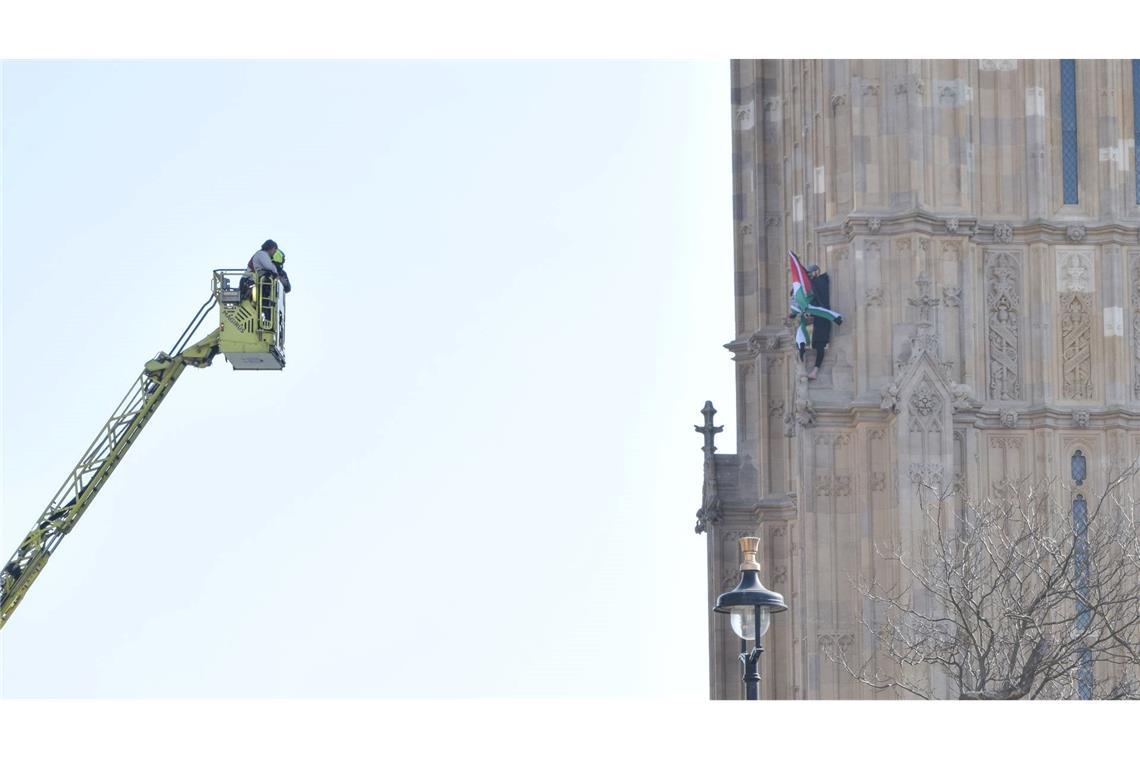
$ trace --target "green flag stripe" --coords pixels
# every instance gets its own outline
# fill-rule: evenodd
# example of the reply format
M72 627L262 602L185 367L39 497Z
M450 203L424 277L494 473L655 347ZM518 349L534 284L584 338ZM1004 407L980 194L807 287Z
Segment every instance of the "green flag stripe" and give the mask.
M807 313L814 316L822 317L834 322L838 318L841 316L839 313L825 308L813 305L809 305L803 310Z

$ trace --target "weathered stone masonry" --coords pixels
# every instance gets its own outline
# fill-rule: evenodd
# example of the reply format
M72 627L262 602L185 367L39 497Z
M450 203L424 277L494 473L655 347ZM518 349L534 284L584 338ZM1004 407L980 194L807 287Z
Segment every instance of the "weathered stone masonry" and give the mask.
M736 61L731 64L734 167L736 336L728 345L737 372L736 419L725 426L737 440L737 454L713 454L705 473L716 482L699 526L708 539L709 606L738 580L737 538L760 535L764 582L785 595L790 611L775 617L764 647L762 698L880 698L844 675L827 655L840 647L867 650L858 617L862 603L851 579L891 570L874 558L873 545L913 545L922 530L915 520L918 484L933 483L971 497L996 496L1024 475L1062 473L1077 448L1088 457L1090 487L1140 452L1140 212L1136 196L1131 61L1078 61L1076 90L1079 175L1078 203L1063 203L1059 62L998 60L831 60L827 61ZM844 314L818 380L809 383L800 370L786 318L788 248L831 273L833 307ZM710 694L715 698L740 698L739 643L721 616L710 615Z

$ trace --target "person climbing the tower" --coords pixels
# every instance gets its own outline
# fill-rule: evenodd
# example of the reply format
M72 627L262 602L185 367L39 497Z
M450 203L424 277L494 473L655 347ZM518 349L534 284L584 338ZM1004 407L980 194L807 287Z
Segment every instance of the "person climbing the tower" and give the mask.
M814 366L807 376L809 380L816 380L831 334L831 324L842 325L842 315L830 308L830 282L828 274L821 272L820 267L814 264L805 268L794 253L789 250L789 262L792 283L790 319L798 316L800 321L796 333L796 343L802 363L809 342L807 327L811 326L810 344L815 352Z

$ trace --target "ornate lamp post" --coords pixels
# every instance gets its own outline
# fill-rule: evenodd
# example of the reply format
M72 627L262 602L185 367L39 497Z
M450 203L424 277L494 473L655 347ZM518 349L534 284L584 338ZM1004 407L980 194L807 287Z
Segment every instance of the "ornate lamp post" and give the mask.
M757 559L761 539L755 537L740 538L740 546L744 559L740 566L741 580L735 588L719 596L714 612L728 614L733 631L742 639L742 651L740 657L744 668L745 699L750 700L759 700L759 677L758 658L763 651L761 639L769 627L771 614L787 610L782 595L765 588L759 578L760 566ZM754 647L751 652L744 652L747 641L755 641Z

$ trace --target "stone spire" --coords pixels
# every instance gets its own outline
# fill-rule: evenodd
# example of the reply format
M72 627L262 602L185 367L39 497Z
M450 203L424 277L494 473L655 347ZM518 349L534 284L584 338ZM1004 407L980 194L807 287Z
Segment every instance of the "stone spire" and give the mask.
M704 532L709 524L717 522L721 515L720 501L718 496L714 455L715 449L715 435L723 431L723 426L714 426L713 422L716 411L711 401L707 401L702 410L705 421L704 426L694 426L696 432L703 434L704 438L704 480L702 492L702 505L696 515L697 519L695 530L698 534Z

